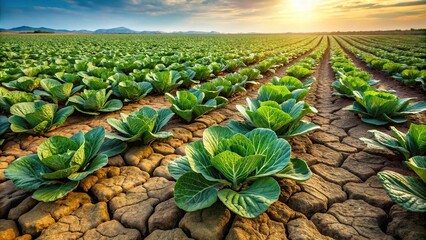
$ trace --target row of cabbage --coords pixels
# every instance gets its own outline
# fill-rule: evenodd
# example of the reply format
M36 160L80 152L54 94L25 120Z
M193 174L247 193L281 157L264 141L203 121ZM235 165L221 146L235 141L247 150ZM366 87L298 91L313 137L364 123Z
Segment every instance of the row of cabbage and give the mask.
M410 99L400 99L395 95L388 91L378 90L370 86L379 81L372 80L369 74L356 68L349 58L333 39L332 43L331 60L333 70L336 74L336 81L332 84L336 91L334 94L355 99L353 105L343 108L361 116L361 120L367 123L375 125L379 125L403 123L408 120L403 116L420 112L426 110L426 102L418 102L410 105ZM393 137L376 130L369 130L373 135L374 140L366 138L360 138L369 146L376 146L389 149L395 151L403 157L405 165L414 172L418 176L406 176L389 170L385 170L378 173L378 177L387 193L394 202L411 211L426 212L426 206L426 125L421 125L411 124L407 133L405 134L397 130L395 127L390 127Z
M316 125L301 119L307 114L318 111L303 100L313 82L313 78L306 79L302 82L294 76L294 68L290 67L287 71L288 76L273 78L272 83L261 86L256 99L247 98L247 106L237 105L237 110L246 118L244 122L231 121L226 127L218 126L210 127L204 131L202 140L190 143L186 148L187 155L169 163L168 168L171 175L177 180L174 191L174 196L177 206L186 211L195 211L209 207L219 200L234 213L247 218L254 218L266 211L271 204L278 200L281 190L276 178L285 178L297 181L304 181L310 178L312 174L306 162L300 159L291 159L291 147L285 139L305 134L320 127ZM302 66L309 70L313 69L321 58L327 46L327 41L325 37L317 49L310 55L295 66Z
M373 35L357 36L351 36L350 38L364 44L365 45L370 46L387 51L391 53L398 54L402 56L414 57L419 58L426 59L426 36L397 36L393 35L392 37L380 35L377 36Z
M339 37L341 43L359 58L366 63L370 68L383 71L391 75L396 79L405 85L412 86L419 86L426 92L426 59L404 56L397 53L393 53L369 46L367 46L352 39Z
M105 68L86 66L86 71L81 71L76 74L59 72L54 75L59 78L67 74L74 76L84 76L73 82L67 82L62 77L63 82L49 77L42 79L35 77L26 77L13 81L2 83L8 88L0 88L0 105L5 113L13 115L9 118L12 132L25 132L35 134L42 134L51 128L63 124L75 109L84 114L97 115L103 112L113 112L121 109L123 105L121 98L126 102L137 101L152 91L162 94L174 90L183 84L191 85L214 75L212 65L199 65L179 71L175 70L153 71L149 69L137 70L145 72L137 78L121 72L110 75L101 75L109 70ZM200 92L213 89L227 98L237 91L243 91L247 81L256 79L261 73L267 71L264 63L271 67L287 63L294 55L305 51L315 43L308 39L295 45L294 51L290 53L276 54L251 67L242 68L237 73L229 74L214 80L210 83L199 88ZM219 97L220 105L226 104L225 99ZM58 103L68 105L60 109ZM206 102L210 100L203 97L201 100ZM20 90L8 90L16 87ZM40 86L43 90L35 89ZM44 98L40 102L38 98ZM215 100L211 100L209 106Z
M171 132L161 131L174 114L170 109L165 108L157 110L149 107L144 107L139 110L128 115L121 114L121 119L107 119L108 123L121 134L105 133L104 128L96 128L86 133L80 132L68 138L63 136L53 136L44 141L37 149L37 154L25 156L13 161L4 172L5 176L13 181L16 186L29 190L35 190L32 197L41 201L53 201L64 196L78 187L79 181L107 164L108 158L123 152L127 146L126 142L138 141L142 144L149 144L156 139L171 137ZM284 144L287 147L279 151L288 153L273 161L287 160L277 165L263 165L271 167L287 166L289 161L289 144L281 139L280 147ZM266 150L259 147L257 157L258 163L267 156ZM261 139L274 133L263 129L257 136ZM307 51L311 44L299 50L293 49L300 54ZM263 172L259 177L265 176ZM271 157L276 156L271 152ZM239 139L240 134L235 138ZM232 146L230 142L228 147Z

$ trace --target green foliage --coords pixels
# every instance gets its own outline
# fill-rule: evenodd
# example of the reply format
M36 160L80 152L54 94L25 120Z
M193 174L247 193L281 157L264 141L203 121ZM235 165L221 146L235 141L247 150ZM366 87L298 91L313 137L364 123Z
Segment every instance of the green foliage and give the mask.
M220 93L224 86L218 85L220 86L216 86L214 83L210 82L206 82L200 85L197 85L190 89L189 91L193 93L200 92L204 93L204 97L203 101L208 101L208 100L216 98Z
M67 101L70 96L74 94L80 90L85 86L81 85L73 88L73 84L71 83L66 83L62 84L62 83L56 80L52 79L42 79L40 83L40 85L44 90L45 91L38 90L34 90L34 93L36 96L45 97L55 103L63 102Z
M3 144L4 140L3 138L2 138L5 133L9 128L9 124L8 119L6 116L0 115L0 138L1 136L0 141L0 147Z
M198 81L203 81L207 80L210 76L211 72L212 74L212 69L207 66L200 64L198 64L191 68L191 70L195 72L195 74L194 79Z
M284 140L278 138L274 132L268 129L256 129L246 134L234 133L228 127L213 126L204 131L202 140L188 144L186 151L187 155L170 163L168 167L171 174L177 180L174 193L176 204L185 211L196 211L213 205L218 199L233 212L243 217L254 218L265 212L270 205L277 201L281 190L277 182L273 177L284 177L298 181L303 181L309 179L311 173L306 163L299 159L290 159L291 150L289 144Z
M402 123L407 121L406 116L410 114L415 114L426 110L426 102L418 102L410 104L410 98L401 99L390 93L375 91L368 91L362 92L354 91L355 102L351 105L343 109L362 115L361 121L375 125L385 125L389 123Z
M247 81L253 81L257 79L260 75L260 71L258 69L250 67L245 68L241 69L238 73L242 75L247 77Z
M17 103L26 102L32 102L38 99L38 97L31 93L28 93L20 91L10 91L4 88L0 87L0 109L2 109L2 111L0 111L1 112L9 113L10 110L9 110L11 106Z
M204 103L204 92L176 91L176 97L166 92L166 97L172 105L171 110L184 120L187 122L190 122L204 114L215 109L223 106L227 104L228 100L222 97L218 97L209 100Z
M298 79L302 79L306 77L311 75L312 73L312 71L308 68L299 65L295 65L291 67L286 71L289 76L292 76L297 78Z
M405 134L397 130L395 127L391 126L391 136L376 130L369 130L370 133L372 133L374 140L366 138L359 138L369 146L377 147L391 150L396 152L402 155L407 160L414 156L426 156L426 125L421 125L411 124L409 129L407 133Z
M11 124L11 130L14 132L24 132L34 134L42 134L48 131L53 127L58 126L64 123L67 118L73 113L74 109L72 106L64 107L58 111L58 105L56 104L47 103L43 101L38 101L34 102L26 102L14 104L10 109L10 113L13 115L8 119Z
M238 110L246 120L246 122L242 123L235 121L230 121L229 126L233 131L245 134L246 133L256 128L268 128L275 132L279 137L286 138L290 138L296 136L303 135L320 127L315 124L301 120L307 113L317 113L316 109L312 107L307 103L302 101L297 102L295 99L290 99L280 104L273 101L266 101L262 102L247 98L247 108L237 104Z
M161 109L157 111L155 109L148 107L144 107L137 111L133 112L128 115L121 113L121 120L111 118L106 120L109 124L123 136L115 134L107 133L107 138L113 139L117 139L128 142L141 141L143 145L149 144L156 139L167 138L172 136L172 133L168 132L162 132L161 130L167 122L171 119L174 114L170 109Z
M137 82L130 80L126 80L120 82L113 87L113 95L114 95L122 99L124 99L124 102L130 102L137 101L141 99L146 96L149 92L151 92L153 88L151 84L148 82Z
M116 140L108 140L104 141L105 131L103 128L96 128L84 134L80 132L69 138L62 136L53 136L41 143L37 150L37 154L21 157L9 164L4 173L7 178L12 180L17 187L27 190L36 190L33 194L33 198L40 201L47 202L53 201L63 197L76 188L80 181L92 173L106 165L109 157L116 155L125 150L126 145L120 141Z
M79 112L90 115L98 115L102 112L111 112L116 111L121 109L123 105L121 101L117 99L108 100L112 92L111 90L106 93L106 89L96 90L85 90L78 96L73 96L69 98L66 104L69 105L73 105Z
M39 78L31 77L23 76L25 77L21 77L16 80L8 82L3 82L3 86L4 86L11 89L16 89L24 91L31 92L39 86L41 79Z
M406 176L392 171L386 170L378 173L378 177L382 184L385 190L391 199L397 204L401 206L410 211L417 212L426 212L426 156L416 156L409 159L405 163L409 168L415 172L417 176Z
M292 92L285 86L274 85L270 83L271 84L264 84L258 91L258 95L257 100L262 101L274 101L280 104L289 99L294 99L297 101L301 101L306 96L309 91L309 88L303 89L297 89Z
M178 71L167 71L163 72L153 72L147 75L145 80L152 84L153 87L156 92L162 94L171 91L175 89L183 83L183 80L180 80L181 76Z

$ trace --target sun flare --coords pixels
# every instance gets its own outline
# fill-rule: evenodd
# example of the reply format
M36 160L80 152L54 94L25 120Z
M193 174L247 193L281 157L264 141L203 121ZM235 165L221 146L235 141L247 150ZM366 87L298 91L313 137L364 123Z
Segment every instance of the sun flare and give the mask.
M294 12L301 13L305 13L314 10L315 6L315 0L291 0L291 8Z

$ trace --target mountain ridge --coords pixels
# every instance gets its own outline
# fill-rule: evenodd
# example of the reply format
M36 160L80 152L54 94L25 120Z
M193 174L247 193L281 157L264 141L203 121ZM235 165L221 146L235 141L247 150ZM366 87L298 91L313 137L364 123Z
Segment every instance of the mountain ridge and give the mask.
M23 25L18 27L6 29L4 28L0 28L0 31L5 32L5 31L14 32L32 32L37 31L57 33L82 33L105 34L160 34L167 33L190 34L220 34L219 32L213 31L208 32L204 31L176 31L172 32L156 31L137 31L123 26L111 28L91 30L87 30L83 29L78 30L58 29L42 27L32 27Z

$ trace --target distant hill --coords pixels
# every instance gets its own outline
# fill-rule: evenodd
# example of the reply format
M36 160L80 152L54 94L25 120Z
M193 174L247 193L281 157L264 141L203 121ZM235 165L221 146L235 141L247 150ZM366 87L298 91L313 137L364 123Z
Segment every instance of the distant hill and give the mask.
M9 31L10 32L28 32L41 31L46 32L69 33L83 33L106 34L157 34L166 33L168 32L156 31L138 31L134 30L124 27L120 27L105 29L98 29L94 31L86 30L82 29L78 30L56 29L41 27L19 26L21 27L18 27L7 29L0 28L1 32ZM211 31L212 32L194 31L181 31L177 32L171 32L177 34L219 34L219 32Z

